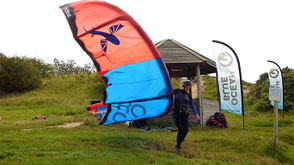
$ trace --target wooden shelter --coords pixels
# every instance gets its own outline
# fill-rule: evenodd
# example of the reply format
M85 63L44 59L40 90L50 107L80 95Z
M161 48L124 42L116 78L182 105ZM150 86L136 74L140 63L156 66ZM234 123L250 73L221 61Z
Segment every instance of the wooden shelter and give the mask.
M166 39L168 40L163 40L156 44L156 46L162 56L167 67L171 77L195 77L197 74L196 70L197 66L200 66L200 75L203 75L212 73L216 73L216 67L215 62L195 51L180 43L176 41L171 39Z
M203 125L203 111L201 93L201 88L200 83L201 85L200 75L210 74L212 73L216 73L216 66L215 62L197 52L178 42L172 39L165 39L167 40L163 40L156 44L156 46L162 56L171 77L186 77L189 79L191 79L197 76L197 85L198 103L198 107L197 107L200 113L200 124Z

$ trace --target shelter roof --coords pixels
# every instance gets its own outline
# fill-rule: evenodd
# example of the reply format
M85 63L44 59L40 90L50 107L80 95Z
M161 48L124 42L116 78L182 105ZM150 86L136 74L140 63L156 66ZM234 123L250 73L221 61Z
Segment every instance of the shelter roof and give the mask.
M171 77L195 77L196 75L196 69L197 65L200 65L200 73L201 75L205 74L216 73L216 67L215 62L197 52L182 44L172 39L165 39L167 40L163 40L156 44L156 46L160 53L166 65Z

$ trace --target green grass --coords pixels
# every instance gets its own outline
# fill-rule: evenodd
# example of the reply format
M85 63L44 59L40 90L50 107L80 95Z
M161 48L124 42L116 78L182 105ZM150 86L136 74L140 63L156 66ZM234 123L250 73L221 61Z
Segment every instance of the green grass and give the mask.
M102 93L105 87L105 86L101 79L99 79L97 73L89 75L68 76L60 77L53 77L49 79L44 79L43 82L42 87L36 90L23 93L20 94L16 93L5 95L0 96L0 106L15 106L48 105L59 105L70 106L75 105L83 107L89 104L89 100L94 99L103 98Z
M122 124L118 124L107 126L98 126L93 116L85 110L90 100L100 97L100 95L95 96L95 90L90 86L94 82L93 78L66 77L45 80L43 87L37 90L20 94L13 94L0 97L0 114L3 118L0 122L0 164L113 164L208 164L242 164L246 165L261 164L294 164L294 113L286 113L285 118L280 114L279 123L279 147L273 146L273 113L245 113L245 131L242 130L242 116L225 113L229 124L229 128L223 129L195 126L191 128L183 144L183 154L179 155L175 150L176 138L176 132L168 133L164 131L141 132L137 129L129 128ZM57 128L53 126L71 122L83 122L81 126L73 128ZM31 120L38 115L46 115L46 120Z
M195 164L273 164L277 163L294 164L293 156L294 150L293 142L294 138L294 131L293 122L279 128L279 147L275 148L272 144L273 128L268 126L264 127L256 126L254 121L261 117L260 123L265 122L266 124L271 116L267 114L259 116L250 116L246 117L246 130L242 131L242 117L226 113L229 125L229 129L222 129L203 127L191 127L186 139L183 144L183 155L177 154L174 147L176 142L176 132L170 133L163 131L145 132L141 132L137 129L129 128L122 124L117 124L109 126L97 126L93 116L89 115L85 112L87 114L76 114L72 116L66 116L64 113L56 116L49 117L45 120L32 121L29 114L19 115L18 119L10 118L11 119L4 118L1 122L0 151L0 164L98 164ZM84 125L74 128L53 128L48 126L60 124L75 121L83 121ZM293 114L285 119L288 120L293 119ZM55 108L57 111L62 109Z
M216 79L213 77L211 77L207 75L203 76L202 76L204 83L205 89L206 90L201 93L203 93L202 95L203 99L214 100L218 100L217 86Z

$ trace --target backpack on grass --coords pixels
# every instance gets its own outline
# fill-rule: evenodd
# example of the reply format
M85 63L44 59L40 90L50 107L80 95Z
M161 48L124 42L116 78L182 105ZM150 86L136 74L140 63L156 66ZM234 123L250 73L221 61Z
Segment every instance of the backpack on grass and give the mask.
M209 118L206 124L208 126L220 128L228 128L228 126L225 115L221 113L217 112Z

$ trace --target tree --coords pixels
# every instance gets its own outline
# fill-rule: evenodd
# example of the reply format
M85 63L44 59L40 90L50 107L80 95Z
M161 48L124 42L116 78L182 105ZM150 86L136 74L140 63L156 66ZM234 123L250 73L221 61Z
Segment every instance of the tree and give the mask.
M38 74L43 78L49 77L50 76L54 74L54 69L51 64L48 64L43 61L43 60L35 58L27 58L27 60L31 62L37 69Z
M69 60L67 60L67 62L62 61L64 60L59 60L55 58L52 65L54 69L54 74L59 76L74 75L86 73L87 74L93 73L95 69L94 68L92 64L87 64L83 67L78 66L74 60L73 59Z
M39 74L38 73L38 68L29 60L25 57L10 57L12 58L7 57L3 54L1 54L0 57L0 91L5 92L21 92L27 90L35 89L41 85L41 79Z
M290 110L294 110L294 92L293 94L294 86L294 70L287 67L283 69L284 83L284 104L285 108L283 108L287 111Z

